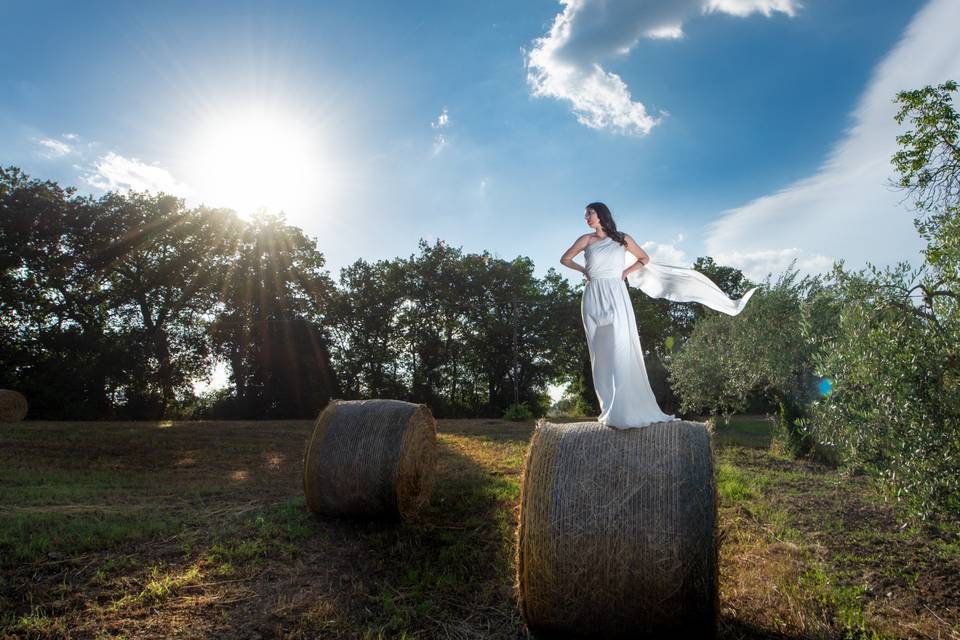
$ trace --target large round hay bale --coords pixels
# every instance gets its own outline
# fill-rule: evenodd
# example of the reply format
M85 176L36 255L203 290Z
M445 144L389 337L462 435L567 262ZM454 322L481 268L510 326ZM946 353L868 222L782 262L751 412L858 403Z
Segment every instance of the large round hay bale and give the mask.
M705 424L689 422L656 423L643 428L618 430L592 422L559 425L541 421L533 434L524 465L521 483L521 503L517 537L517 591L525 621L533 633L566 637L677 637L686 632L697 638L715 637L718 602L717 510L712 437Z
M332 400L319 415L305 456L304 473L304 487L308 508L315 513L327 515L345 515L366 517L411 518L428 501L435 480L436 454L436 423L427 405L387 399L354 401Z
M21 393L12 390L0 389L0 422L19 422L26 416L28 409L28 404L26 399Z

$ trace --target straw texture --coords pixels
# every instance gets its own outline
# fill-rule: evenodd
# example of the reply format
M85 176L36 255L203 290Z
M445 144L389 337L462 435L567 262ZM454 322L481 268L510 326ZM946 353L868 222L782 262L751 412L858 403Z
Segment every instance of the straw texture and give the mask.
M11 390L0 389L0 422L6 422L11 423L20 421L26 416L28 409L28 404L26 399L21 393Z
M717 511L713 440L705 424L689 422L655 423L643 428L617 430L592 422L557 425L540 420L532 437L522 473L520 514L517 532L516 585L521 609L529 629L539 635L569 637L676 637L687 632L698 638L715 638L718 601Z
M332 400L319 415L305 456L304 473L304 489L308 508L316 514L411 519L428 501L435 480L436 454L436 423L427 405L388 399L372 399L353 401Z

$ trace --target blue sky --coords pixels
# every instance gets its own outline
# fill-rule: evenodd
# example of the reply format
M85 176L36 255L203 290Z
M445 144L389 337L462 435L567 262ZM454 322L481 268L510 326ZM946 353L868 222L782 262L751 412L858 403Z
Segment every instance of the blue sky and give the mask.
M884 187L897 130L892 120L894 91L960 77L960 49L951 26L960 23L960 3L950 0L915 1L741 0L590 0L462 3L128 2L0 2L0 162L98 195L106 189L161 189L182 194L189 202L236 207L245 216L254 207L283 208L289 220L317 239L333 275L358 258L372 260L414 253L421 237L509 258L527 254L541 275L552 265L576 282L581 275L559 265L559 257L585 228L582 207L595 199L608 203L619 223L659 262L689 265L700 254L743 269L756 280L796 259L805 272L825 271L836 258L855 266L915 259L921 244L899 195Z

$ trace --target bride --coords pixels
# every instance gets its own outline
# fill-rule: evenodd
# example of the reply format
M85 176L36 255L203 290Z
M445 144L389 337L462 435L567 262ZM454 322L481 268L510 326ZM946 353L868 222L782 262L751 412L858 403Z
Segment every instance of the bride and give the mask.
M609 209L602 202L588 204L585 210L586 222L594 231L577 239L561 258L561 264L584 273L588 279L582 295L581 312L590 356L593 379L601 410L597 422L615 428L635 428L678 419L661 411L649 383L632 304L624 279L650 296L678 302L698 302L713 309L732 315L740 313L757 288L750 289L739 301L732 300L706 276L692 269L654 263L632 237L618 230ZM585 266L572 261L582 250L585 257Z

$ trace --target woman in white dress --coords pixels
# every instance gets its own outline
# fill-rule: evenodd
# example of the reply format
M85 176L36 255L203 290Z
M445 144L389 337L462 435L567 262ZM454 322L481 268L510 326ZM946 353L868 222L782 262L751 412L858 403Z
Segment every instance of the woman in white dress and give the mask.
M584 273L588 277L580 306L590 355L593 379L601 410L597 422L615 428L636 428L659 422L678 420L675 416L663 413L658 406L647 375L633 308L624 279L652 297L681 302L695 301L730 315L738 315L757 288L751 289L738 301L732 301L712 280L692 269L652 263L648 255L628 234L618 231L608 208L600 202L586 205L585 218L593 233L583 235L562 255L561 264ZM572 261L582 250L585 255L585 266Z

